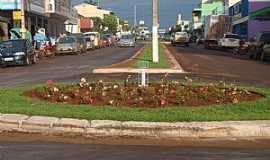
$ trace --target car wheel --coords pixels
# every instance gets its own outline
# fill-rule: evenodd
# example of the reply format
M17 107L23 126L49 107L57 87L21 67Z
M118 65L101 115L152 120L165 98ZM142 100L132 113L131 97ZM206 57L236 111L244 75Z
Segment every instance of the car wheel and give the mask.
M261 61L265 61L265 54L266 53L262 52L260 58Z

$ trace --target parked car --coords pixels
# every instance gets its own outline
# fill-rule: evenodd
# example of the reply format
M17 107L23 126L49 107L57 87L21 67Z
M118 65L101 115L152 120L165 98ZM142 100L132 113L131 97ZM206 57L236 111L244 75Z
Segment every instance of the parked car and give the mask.
M85 36L86 44L87 44L86 47L87 50L94 50L95 49L94 40L94 38L93 40L91 36Z
M108 39L108 40L111 46L113 43L114 39L112 34L105 34L101 37Z
M185 46L189 46L190 40L189 36L187 32L177 32L172 35L172 40L171 42L173 46L174 44L174 46L178 44L185 45Z
M263 51L261 56L261 60L269 60L270 58L270 42L269 44L265 44L263 48Z
M122 35L121 38L118 42L118 46L121 47L135 47L136 43L135 41L135 37L133 35L129 34L127 35Z
M64 36L59 38L56 46L56 54L79 54L81 51L80 47L80 43L79 43L77 38L73 36Z
M255 59L257 60L261 58L263 50L263 48L265 44L269 44L270 42L270 32L261 32L257 34L255 38L250 39L249 44L249 49L248 54L250 59Z
M112 45L112 40L109 36L108 38L108 35L102 35L101 39L102 45L102 47L108 47Z
M94 43L95 48L100 48L101 47L100 44L100 34L97 32L87 32L83 34L87 37L90 37L91 39Z
M85 37L85 35L81 33L75 33L77 34L72 34L69 36L74 36L77 40L77 41L79 44L80 53L86 53L87 51L87 43Z
M221 47L228 48L238 48L240 44L240 38L237 34L227 33L218 41L218 45Z
M26 39L15 39L13 40L1 41L0 44L0 61L2 65L2 66L15 65L27 65L34 64L37 62L37 58L34 52L34 49L30 41Z

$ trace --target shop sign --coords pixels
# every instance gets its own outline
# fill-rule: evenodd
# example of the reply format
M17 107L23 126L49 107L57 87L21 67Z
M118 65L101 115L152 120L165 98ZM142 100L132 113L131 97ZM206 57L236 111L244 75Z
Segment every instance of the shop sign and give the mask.
M13 20L21 20L21 11L13 11Z

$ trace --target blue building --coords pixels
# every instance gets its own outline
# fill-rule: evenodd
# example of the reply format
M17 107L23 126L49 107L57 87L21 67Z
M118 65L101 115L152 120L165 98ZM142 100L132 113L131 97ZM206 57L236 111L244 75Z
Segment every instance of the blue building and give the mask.
M249 38L254 37L258 32L265 31L270 31L270 20L264 19L255 19L250 16L254 11L259 10L265 7L269 7L270 5L270 0L259 0L261 1L255 0L241 0L241 1L237 3L229 8L229 15L232 16L233 22L233 33L238 34L244 37Z

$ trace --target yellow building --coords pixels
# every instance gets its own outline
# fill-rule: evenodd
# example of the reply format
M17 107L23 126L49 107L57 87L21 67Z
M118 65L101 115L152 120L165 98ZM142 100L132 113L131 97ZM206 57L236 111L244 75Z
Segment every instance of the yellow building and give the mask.
M73 7L77 10L78 14L84 17L89 18L94 17L98 17L102 19L104 19L104 15L107 15L113 13L110 11L101 9L96 6L85 3L81 3L83 4L80 4Z

